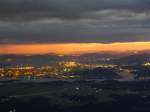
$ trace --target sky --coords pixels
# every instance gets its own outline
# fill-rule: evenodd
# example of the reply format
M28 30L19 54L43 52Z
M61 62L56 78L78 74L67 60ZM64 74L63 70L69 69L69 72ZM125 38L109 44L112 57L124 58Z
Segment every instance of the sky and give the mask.
M31 46L34 50L41 49L42 45L53 46L55 43L55 46L59 44L60 45L66 46L66 43L71 45L77 44L73 47L80 49L83 44L88 46L96 43L97 47L90 47L94 52L95 49L103 50L100 46L102 44L108 45L115 43L122 43L122 45L131 42L133 43L138 42L137 46L139 50L150 49L146 47L144 49L140 44L146 46L150 41L150 5L150 0L0 0L0 53L4 53L3 54L11 52L12 47L15 46L16 50L16 53L19 52L21 45L25 45L31 48ZM131 50L131 48L127 49L124 47L121 49L127 50ZM60 51L68 50L67 49L60 49ZM60 46L56 46L58 47L52 48L55 50ZM49 51L50 47L45 51ZM88 52L89 47L86 48ZM29 54L29 51L25 52ZM142 43L145 42L145 45Z

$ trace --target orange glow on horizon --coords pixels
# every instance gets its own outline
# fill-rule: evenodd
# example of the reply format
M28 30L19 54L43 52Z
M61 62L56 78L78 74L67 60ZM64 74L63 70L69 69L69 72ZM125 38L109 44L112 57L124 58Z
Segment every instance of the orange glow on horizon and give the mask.
M122 52L131 51L135 51L150 50L150 42L120 42L115 43L106 43L108 44L100 43L70 43L64 44L60 43L56 44L4 44L0 45L0 54L44 54L48 53L65 54L75 54L88 53L105 51Z

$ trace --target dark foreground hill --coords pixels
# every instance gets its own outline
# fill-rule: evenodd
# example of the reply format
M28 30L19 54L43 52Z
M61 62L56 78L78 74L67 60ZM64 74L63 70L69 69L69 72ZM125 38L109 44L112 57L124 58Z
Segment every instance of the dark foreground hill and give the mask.
M0 85L0 111L3 112L149 112L150 110L150 83L146 81L147 82L123 82L111 81L97 82L89 81L91 82L83 81L70 82L66 82L58 81L60 82L38 83L15 83Z

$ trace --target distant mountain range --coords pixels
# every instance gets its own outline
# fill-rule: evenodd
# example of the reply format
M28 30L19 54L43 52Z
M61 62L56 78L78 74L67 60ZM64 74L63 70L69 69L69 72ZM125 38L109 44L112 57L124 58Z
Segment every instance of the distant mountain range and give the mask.
M77 61L81 63L104 63L121 64L139 64L147 62L150 62L150 54L143 53L137 54L115 54L103 53L105 54L99 53L88 53L90 54L85 54L78 56L67 55L65 56L61 56L53 54L37 55L0 55L0 63L1 65L6 64L14 65L21 64L28 64L40 66L43 65L48 65L55 64L57 60L58 61L68 61L73 60Z
M118 64L135 64L133 65L138 64L142 64L146 62L150 62L150 54L135 54L133 55L127 56L117 59L112 60L111 62Z
M3 64L17 65L18 63L18 65L23 64L27 64L38 65L36 66L40 65L38 66L45 64L51 64L56 61L59 60L58 56L52 55L32 55L28 56L24 55L1 55L0 58L0 63Z

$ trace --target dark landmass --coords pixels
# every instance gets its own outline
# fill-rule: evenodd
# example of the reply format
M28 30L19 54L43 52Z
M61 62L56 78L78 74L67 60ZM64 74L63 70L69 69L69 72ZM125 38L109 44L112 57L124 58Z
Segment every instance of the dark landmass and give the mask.
M100 79L113 79L122 78L116 73L115 73L113 69L105 68L97 67L99 68L89 69L91 70L87 69L83 70L73 71L74 72L70 74L74 75L78 74L81 78L93 78L97 79L95 78Z
M112 60L112 63L121 64L133 65L137 65L142 64L146 62L150 62L150 54L136 54L134 55L126 56L118 59Z
M97 82L91 81L84 81L66 82L62 81L43 83L12 83L8 84L0 85L0 110L3 112L15 111L18 112L71 112L112 112L146 112L150 111L150 85L149 81L124 82L112 81L108 80L110 81Z
M45 69L39 68L36 66L49 65L55 69L56 69L54 65L59 62L65 64L64 61L74 61L77 63L68 63L69 67L65 67L68 65L57 65L56 64L57 70L54 70L54 74L52 75L53 72L50 72L52 76L57 72L56 76L60 76L60 78L43 76L39 79L35 76L41 73L41 71L36 73L30 77L26 76L15 77L11 79L6 72L6 76L2 76L0 83L0 112L150 112L150 66L143 65L150 62L150 54L144 54L124 55L98 54L92 54L86 54L79 56L60 56L53 54L24 56L20 55L6 55L0 56L0 68L7 68L0 71L9 71L8 66L25 65L35 65L38 69L37 71L41 70L46 72L47 68L46 66ZM17 67L13 73L17 73L18 70ZM82 64L82 66L78 67L78 64ZM90 67L93 63L94 67ZM77 67L70 67L75 65ZM42 79L45 81L40 81ZM121 79L125 78L125 80Z

